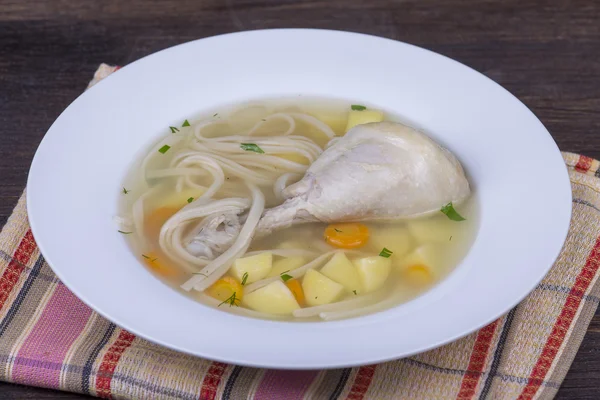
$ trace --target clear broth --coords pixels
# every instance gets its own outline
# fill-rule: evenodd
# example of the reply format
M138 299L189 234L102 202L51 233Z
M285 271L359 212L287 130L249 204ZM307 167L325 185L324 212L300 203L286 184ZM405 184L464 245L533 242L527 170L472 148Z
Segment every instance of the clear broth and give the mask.
M372 256L378 255L383 247L392 250L392 271L384 287L392 293L385 301L356 314L370 313L409 301L425 292L448 275L465 256L474 240L477 226L477 205L473 193L468 200L455 208L467 219L461 222L451 221L442 213L427 218L385 223L366 223L370 232L369 242L358 250ZM210 119L228 119L230 127L216 128L210 131L210 136L225 136L247 129L264 116L276 112L301 112L314 116L331 127L338 137L344 134L351 102L318 98L293 97L295 98L274 99L211 110L188 120L192 127L184 128L179 124L175 133L179 135L191 134L196 123ZM147 269L173 289L204 304L215 304L206 300L206 296L199 292L182 290L180 286L192 276L191 272L171 260L159 250L157 230L160 226L160 217L151 230L147 223L148 230L125 235L133 252ZM327 224L311 223L291 227L252 242L247 252L271 249L299 247L321 253L335 249L324 241L324 231ZM134 203L148 188L141 166L142 159L149 153L148 149L133 166L123 182L123 187L128 193L121 192L119 206L121 215L129 215ZM176 178L162 178L162 189L147 197L144 203L144 213L146 217L172 202ZM429 262L430 275L426 277L419 273L409 274L403 265L409 256L413 257L418 248ZM179 149L175 144L163 156L151 158L146 170L159 170L166 167ZM329 140L311 128L300 123L297 129L323 147ZM282 203L276 199L271 187L261 187L266 199L266 207L272 207ZM235 191L238 184L240 193L245 190L243 182L227 175L227 185ZM279 318L290 321L318 321L319 317L297 318L290 315ZM386 112L384 120L401 122L400 117ZM225 304L217 307L226 312L236 312L236 307ZM346 293L344 299L352 299L354 294ZM165 137L173 134L169 129L165 129ZM266 132L279 127L264 128ZM164 212L165 220L171 214Z

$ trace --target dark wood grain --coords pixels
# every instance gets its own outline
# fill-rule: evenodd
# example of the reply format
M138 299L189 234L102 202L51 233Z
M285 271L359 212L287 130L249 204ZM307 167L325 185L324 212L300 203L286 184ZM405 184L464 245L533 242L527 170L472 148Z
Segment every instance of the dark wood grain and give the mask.
M36 148L47 129L64 108L79 95L99 63L104 62L123 65L156 51L182 42L223 33L254 29L288 27L309 27L347 30L372 34L400 40L425 47L463 62L500 83L532 109L550 131L561 149L600 158L600 1L538 0L475 1L445 0L369 0L296 1L288 0L216 0L160 1L0 0L0 225L5 222L25 185L29 166ZM558 395L558 399L598 399L600 391L600 316L596 315L570 371ZM80 396L8 384L0 384L0 398L9 399L74 399Z

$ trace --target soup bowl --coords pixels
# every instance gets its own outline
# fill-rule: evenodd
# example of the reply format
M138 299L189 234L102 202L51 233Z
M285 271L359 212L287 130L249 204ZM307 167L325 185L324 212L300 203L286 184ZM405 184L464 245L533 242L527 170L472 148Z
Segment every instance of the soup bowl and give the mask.
M230 34L190 42L149 55L117 71L76 99L51 126L33 160L28 182L27 202L32 231L46 260L71 291L92 308L121 327L151 341L190 354L235 364L276 368L331 368L385 361L428 350L468 334L506 313L530 292L550 269L562 246L568 230L571 210L570 182L560 152L545 127L525 105L496 83L462 64L432 52L400 42L360 34L314 30L268 30ZM458 156L467 172L479 205L479 229L469 253L450 275L426 293L406 303L378 313L340 321L298 323L253 319L222 312L197 302L174 291L144 269L114 225L120 185L133 160L169 127L204 110L255 99L296 96L333 97L377 106L422 129Z

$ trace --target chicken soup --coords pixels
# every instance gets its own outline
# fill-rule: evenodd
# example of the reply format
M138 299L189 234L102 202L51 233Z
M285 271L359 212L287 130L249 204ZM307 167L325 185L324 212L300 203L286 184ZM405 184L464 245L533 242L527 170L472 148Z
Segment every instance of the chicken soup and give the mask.
M452 153L424 134L379 109L335 100L295 98L278 99L212 111L165 128L163 136L133 165L120 190L120 215L116 217L118 233L124 236L143 265L167 284L201 302L224 311L252 317L296 321L335 320L371 313L408 301L443 279L464 257L474 238L477 216L474 195L460 163Z

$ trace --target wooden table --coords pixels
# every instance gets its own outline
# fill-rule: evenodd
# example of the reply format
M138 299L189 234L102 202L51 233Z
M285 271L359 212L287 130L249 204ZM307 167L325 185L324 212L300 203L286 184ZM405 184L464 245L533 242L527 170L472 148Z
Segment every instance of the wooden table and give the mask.
M0 0L0 225L5 222L25 185L30 163L37 146L50 125L65 107L80 94L100 62L124 65L153 52L186 41L228 32L266 28L307 27L356 31L400 40L430 49L469 65L504 86L532 109L550 131L561 149L600 158L600 2L593 0L507 0L503 1L419 0L304 0L225 0L150 1L134 0L87 1L71 0L40 1L30 0ZM582 346L558 395L560 399L600 399L600 314L596 314L586 335ZM83 396L0 383L0 399L75 399Z

